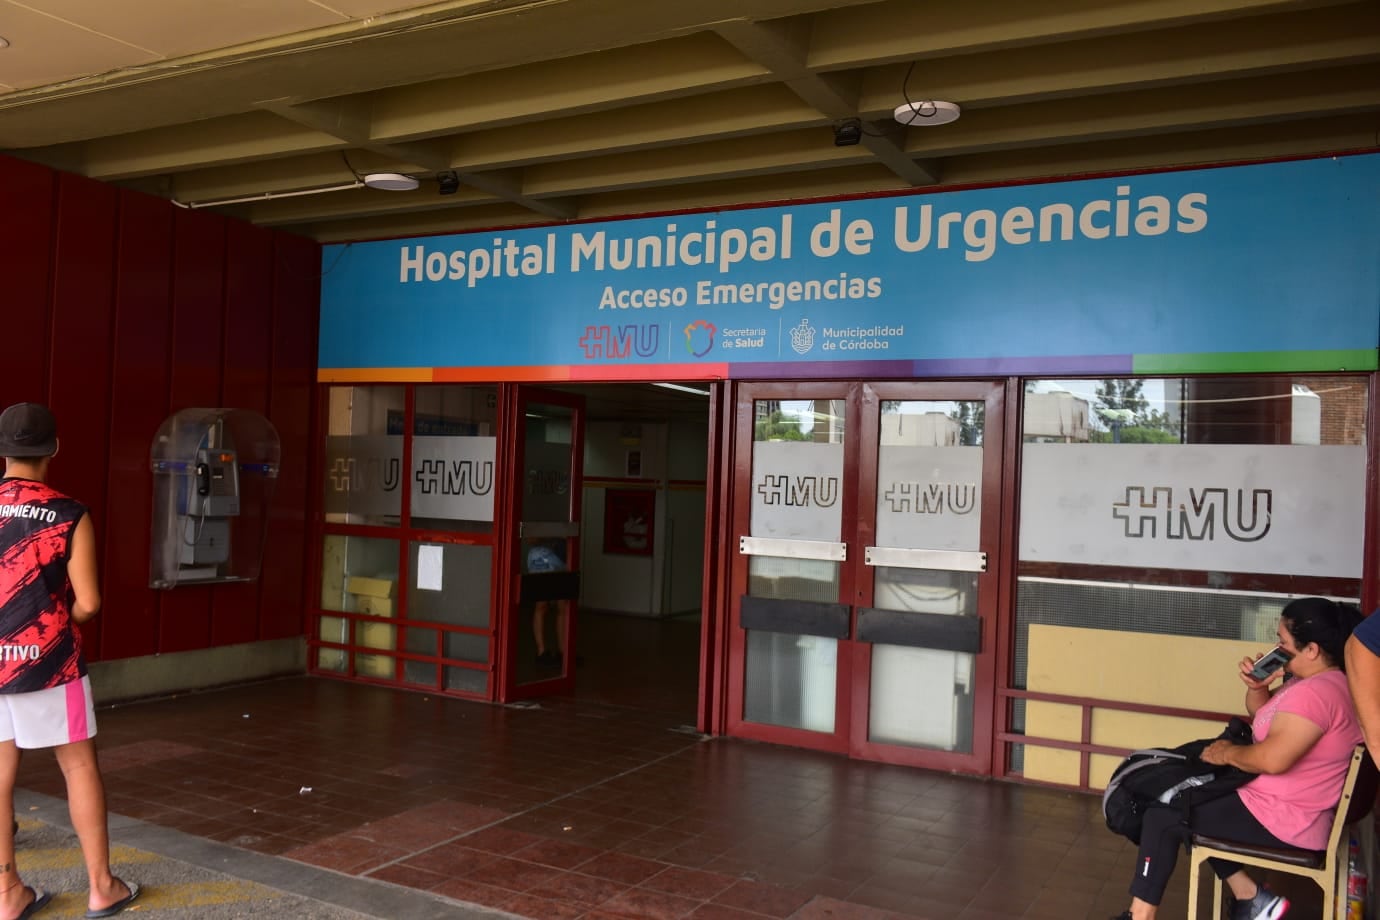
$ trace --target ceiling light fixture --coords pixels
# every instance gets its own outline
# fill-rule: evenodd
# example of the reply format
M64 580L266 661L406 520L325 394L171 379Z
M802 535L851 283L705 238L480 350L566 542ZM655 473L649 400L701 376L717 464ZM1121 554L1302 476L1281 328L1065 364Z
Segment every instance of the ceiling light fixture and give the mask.
M907 102L897 106L894 112L894 119L904 126L936 126L950 123L958 119L961 113L961 107L955 103L939 100L925 100L914 102Z
M415 190L419 185L419 179L398 173L369 173L362 177L363 184L372 189L392 191L408 191Z
M653 386L684 392L706 397L710 395L709 391L673 383L663 383L652 383Z
M359 180L354 182L316 188L277 192L273 191L238 197L188 202L183 202L174 198L169 200L175 205L187 209L196 209L270 200L279 198L298 197L360 188L365 184Z

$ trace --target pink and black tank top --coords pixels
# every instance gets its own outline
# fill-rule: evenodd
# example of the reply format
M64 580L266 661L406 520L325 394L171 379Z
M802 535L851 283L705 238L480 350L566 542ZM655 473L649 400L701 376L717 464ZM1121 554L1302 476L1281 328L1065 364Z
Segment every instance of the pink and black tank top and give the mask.
M67 571L74 531L87 509L80 503L37 481L15 478L0 479L0 693L32 692L69 683L86 675L80 634L70 619L70 588Z

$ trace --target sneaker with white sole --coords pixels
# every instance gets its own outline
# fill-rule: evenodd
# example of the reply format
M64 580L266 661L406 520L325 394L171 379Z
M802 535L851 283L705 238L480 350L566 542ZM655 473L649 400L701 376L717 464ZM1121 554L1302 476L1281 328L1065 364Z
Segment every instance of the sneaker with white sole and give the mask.
M1290 904L1287 899L1272 892L1263 884L1258 886L1257 895L1248 901L1238 901L1232 906L1231 920L1279 920L1288 912Z

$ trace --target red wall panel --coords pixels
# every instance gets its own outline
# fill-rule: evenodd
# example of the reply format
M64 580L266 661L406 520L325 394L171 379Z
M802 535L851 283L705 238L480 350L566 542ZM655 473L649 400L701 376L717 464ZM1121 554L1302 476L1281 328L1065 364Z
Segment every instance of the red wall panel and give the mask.
M225 293L222 407L251 410L267 416L271 357L274 267L272 232L237 222L229 222L226 228ZM214 590L211 620L211 645L223 645L252 641L258 637L260 583L225 585Z
M114 273L116 194L114 187L72 175L59 175L56 214L56 239L51 308L51 343L47 402L58 420L60 450L51 473L52 484L90 507L98 542L108 537L105 503L107 479L105 459L109 452L109 348ZM98 649L103 623L99 617L83 628L86 648Z
M0 363L0 404L7 405L23 401L42 401L46 396L50 295L56 174L38 165L0 157L0 262L5 280L4 309L6 356Z
M221 405L222 343L225 303L224 297L226 220L216 215L183 209L174 215L174 259L172 283L172 326L170 412L199 407L214 408ZM183 586L167 592L163 598L159 646L164 653L205 648L211 646L211 612L212 586Z
M263 639L302 635L304 628L303 606L310 586L303 585L304 573L308 572L308 520L299 510L310 507L309 487L312 450L311 414L315 390L316 342L319 309L320 247L311 241L280 233L276 239L276 256L273 349L273 369L269 414L282 442L284 459L273 503L265 561L260 632Z
M147 196L126 192L121 194L117 241L114 330L111 342L110 481L106 511L109 521L106 534L119 534L123 538L105 540L103 574L106 615L97 619L115 622L119 628L103 630L99 657L112 659L153 654L158 651L160 593L149 589L150 545L148 534L152 512L151 448L154 436L169 413L169 339L173 241L173 213L166 203Z
M88 504L101 535L104 610L87 636L87 657L107 659L159 654L262 639L301 636L308 533L307 473L311 457L320 249L312 240L259 229L212 214L178 209L168 202L0 156L0 264L6 272L6 361L0 361L0 406L23 400L47 402L58 416L63 448L53 468L53 482ZM269 415L283 439L282 477L274 497L264 572L258 584L184 586L159 592L148 587L153 482L148 460L155 432L171 412L194 407L244 408Z

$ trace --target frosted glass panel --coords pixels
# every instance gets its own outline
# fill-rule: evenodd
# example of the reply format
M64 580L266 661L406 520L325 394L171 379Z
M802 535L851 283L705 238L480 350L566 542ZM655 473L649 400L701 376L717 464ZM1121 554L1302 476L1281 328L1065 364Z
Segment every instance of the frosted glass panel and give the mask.
M478 695L486 695L488 688L488 675L486 671L454 667L446 667L445 671L446 689L456 691L471 693Z
M780 599L802 600L832 603L838 600L841 563L817 560L756 556L749 559L749 578L748 593L753 596Z
M901 614L892 629L915 630L908 645L879 643L872 646L868 733L870 742L966 753L972 750L974 655L966 651L921 647L934 641L926 631L932 615L976 618L978 606L977 573L918 568L880 567L873 569L873 607ZM883 401L880 411L876 509L876 544L884 548L980 551L985 403L981 401ZM886 637L899 642L904 637L894 632Z
M752 463L751 535L755 536L820 541L837 541L841 539L845 420L843 400L793 401L766 400L754 403L755 421Z
M927 401L883 401L879 421L876 541L877 546L978 551L980 540L982 465L982 444L985 404L978 401L947 402Z
M973 702L974 655L943 650L875 644L872 651L871 692L869 738L874 742L909 745L965 753L971 752L971 734Z
M483 628L489 626L492 547L455 544L413 543L409 546L411 577L408 604L410 620L460 625Z
M836 543L842 539L842 496L844 485L845 400L824 400L758 400L754 405L750 533L756 537ZM784 632L747 630L744 717L749 721L832 734L835 725L838 639ZM755 555L749 561L748 593L754 597L833 604L839 603L840 562ZM793 623L788 617L780 622L787 627Z
M745 692L745 718L750 721L827 733L834 731L838 640L821 637L759 631L747 631L747 670Z
M328 428L322 484L326 522L396 526L401 510L401 480L402 432L393 420L401 418L404 404L404 388L396 386L333 386L328 392L327 404Z
M875 570L874 607L890 610L966 616L977 616L977 573L880 567Z

